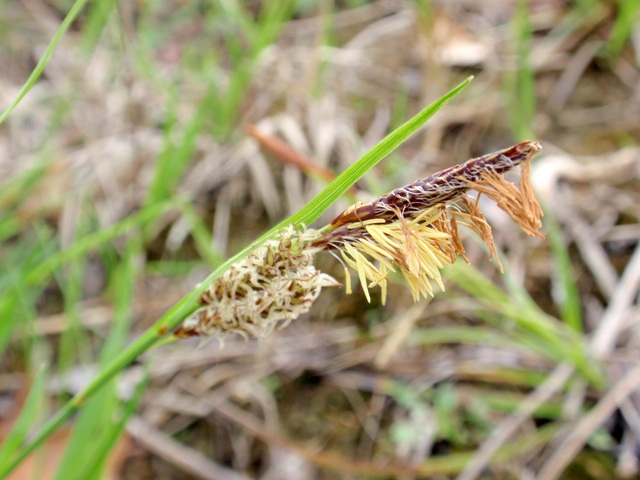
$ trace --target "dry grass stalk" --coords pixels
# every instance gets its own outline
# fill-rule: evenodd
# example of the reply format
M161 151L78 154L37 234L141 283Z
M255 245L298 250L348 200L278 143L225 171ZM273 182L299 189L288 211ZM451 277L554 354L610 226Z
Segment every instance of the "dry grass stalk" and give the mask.
M458 228L462 224L477 233L487 246L491 257L497 257L491 229L480 209L478 199L467 196L467 191L473 189L495 201L529 235L542 237L540 231L542 211L533 193L529 180L528 160L542 148L538 142L523 142L510 148L470 160L393 191L367 204L357 203L347 209L321 230L299 229L291 226L278 236L233 266L201 296L203 306L187 319L176 334L180 336L203 335L219 335L232 332L263 338L309 310L323 287L340 285L335 279L316 270L313 265L313 255L322 250L339 250L346 265L356 271L366 296L370 300L369 288L381 286L383 303L386 297L388 274L398 268L410 286L414 301L434 295L434 284L444 290L440 270L454 262L459 255L467 261ZM519 187L503 179L502 175L517 166L521 166L522 174ZM350 276L346 267L347 293L350 293Z

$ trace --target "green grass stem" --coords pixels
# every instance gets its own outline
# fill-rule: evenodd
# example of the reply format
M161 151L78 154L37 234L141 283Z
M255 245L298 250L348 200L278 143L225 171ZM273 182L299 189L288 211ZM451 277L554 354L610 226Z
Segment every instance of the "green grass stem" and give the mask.
M56 48L60 40L71 24L82 10L88 0L76 0L68 13L57 30L31 74L22 87L17 96L0 115L0 124L2 124L35 84L43 72L45 67Z

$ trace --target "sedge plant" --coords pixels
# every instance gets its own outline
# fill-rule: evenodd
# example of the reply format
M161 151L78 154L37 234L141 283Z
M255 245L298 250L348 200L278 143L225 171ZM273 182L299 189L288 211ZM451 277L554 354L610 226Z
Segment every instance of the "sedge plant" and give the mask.
M457 257L465 258L457 227L469 227L485 242L491 255L497 257L489 226L479 209L477 201L466 195L470 188L493 199L529 234L540 237L540 210L527 182L528 160L541 148L537 142L524 142L510 148L472 160L391 192L370 203L353 205L326 226L316 230L306 228L315 220L357 180L419 128L440 108L463 89L471 80L466 80L385 138L301 210L279 224L225 263L178 303L129 347L124 347L125 337L122 331L115 332L110 349L105 349L98 375L34 435L30 435L27 420L44 394L44 375L38 376L20 421L0 449L0 477L4 477L81 407L88 417L115 400L114 377L146 351L172 336L219 335L230 332L265 337L311 308L321 288L338 286L339 282L313 267L314 256L323 251L335 252L344 263L348 290L350 286L349 269L355 272L368 299L370 288L380 287L384 302L389 273L400 270L410 287L415 300L433 295L442 285L440 269L447 267L465 277L461 283L469 288L483 285L483 279L473 278L473 271L453 264ZM10 295L0 298L0 311L10 312L23 287L39 287L61 266L80 259L90 250L129 230L146 224L177 205L183 213L190 212L187 202L165 202L165 193L172 191L192 151L194 138L200 133L206 108L197 112L179 145L169 145L156 173L153 187L142 210L113 226L82 238L65 250L37 256L43 260L31 263L15 281ZM87 2L78 0L16 99L0 116L0 124L34 85L62 35ZM508 308L509 298L501 298L504 317L512 317L526 329L518 339L523 345L532 331L544 340L553 326L536 313L533 323L526 323L530 317ZM238 72L229 95L207 100L226 107L212 110L223 116L232 116L250 77L248 69ZM252 37L251 59L255 58L275 33L264 29ZM555 344L551 357L558 362L570 356L584 362L583 352L571 349L563 357L561 344ZM524 171L519 188L502 179L502 173L519 166ZM18 231L19 225L8 216L0 221L0 235L6 238ZM489 288L472 294L479 300L496 305L491 296L501 294ZM9 342L12 322L0 324L0 349ZM100 440L105 445L115 440L114 435L125 426L121 422L113 432ZM167 166L177 155L180 159L177 172ZM105 449L99 449L93 464L99 466ZM272 14L285 19L287 12L274 7ZM526 15L521 15L519 26L529 29ZM522 63L519 70L531 75L530 66ZM529 135L523 127L516 132L521 139ZM134 398L126 414L131 414L138 397ZM44 169L31 172L34 178L44 173ZM524 35L519 40L526 45L531 37ZM131 303L122 290L123 304ZM527 100L527 112L532 114L532 104ZM24 259L36 258L25 252ZM96 4L95 11L106 7ZM189 216L198 224L197 215ZM228 126L234 122L218 122ZM31 177L25 176L25 186ZM200 245L211 243L204 239Z
M0 456L0 477L6 476L58 429L73 414L105 386L110 384L113 378L145 352L172 337L173 332L187 332L190 320L180 328L185 319L191 319L200 306L199 300L226 272L242 262L246 257L264 247L268 250L270 245L283 240L289 232L304 232L304 226L312 223L370 169L388 155L414 133L445 104L463 90L472 81L470 77L422 110L415 116L392 132L341 174L303 208L274 227L220 266L200 284L178 302L136 340L104 364L94 378L70 400L31 437L5 456ZM26 276L24 283L33 285L42 282L57 267L104 241L127 230L131 225L130 217L117 225L84 239L82 245L76 244L56 254L47 262L32 269ZM156 203L147 206L140 214L146 221L149 215L162 212L171 207L165 203ZM330 249L328 243L324 249Z

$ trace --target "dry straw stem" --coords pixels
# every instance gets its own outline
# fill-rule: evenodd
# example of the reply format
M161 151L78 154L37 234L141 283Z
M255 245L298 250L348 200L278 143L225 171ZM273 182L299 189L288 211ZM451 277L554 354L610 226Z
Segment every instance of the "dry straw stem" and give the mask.
M530 186L528 162L541 148L540 143L528 141L503 150L470 160L395 190L367 204L357 203L347 209L320 231L290 226L276 237L233 266L206 290L199 300L203 306L190 316L176 332L178 336L218 336L232 332L264 338L310 309L323 287L340 285L335 279L316 270L313 264L313 256L321 250L338 250L346 265L356 271L366 296L370 302L369 288L381 286L383 303L386 298L388 274L399 269L410 287L414 301L434 295L434 285L444 290L440 270L454 262L459 255L467 261L458 229L461 224L476 232L487 246L491 257L498 259L490 227L479 208L479 198L466 195L470 188L494 200L529 235L542 237L540 231L542 211ZM521 165L521 178L518 186L506 181L501 175ZM350 275L346 267L347 293L350 293Z

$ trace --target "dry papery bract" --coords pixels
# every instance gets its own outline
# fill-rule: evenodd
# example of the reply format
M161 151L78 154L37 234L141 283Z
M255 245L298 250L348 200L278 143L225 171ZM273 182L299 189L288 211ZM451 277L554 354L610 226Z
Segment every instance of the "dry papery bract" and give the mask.
M398 268L410 287L414 301L434 295L434 284L444 290L440 269L452 264L459 255L468 262L458 229L462 225L477 233L487 246L491 258L498 260L490 226L479 208L479 195L483 194L495 201L528 235L544 238L540 232L542 211L533 193L529 179L529 159L542 148L538 142L523 142L510 148L476 158L395 190L369 203L356 203L335 218L330 224L319 230L290 226L230 268L204 292L200 300L202 307L185 320L176 333L180 336L217 336L232 332L264 338L310 309L323 287L341 285L334 279L313 267L313 257L322 250L338 250L346 265L347 293L351 293L349 267L356 271L366 296L370 302L369 288L381 286L383 303L386 298L388 275ZM518 187L501 176L517 166L522 168ZM480 193L475 199L467 194L470 188Z

